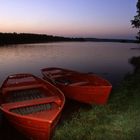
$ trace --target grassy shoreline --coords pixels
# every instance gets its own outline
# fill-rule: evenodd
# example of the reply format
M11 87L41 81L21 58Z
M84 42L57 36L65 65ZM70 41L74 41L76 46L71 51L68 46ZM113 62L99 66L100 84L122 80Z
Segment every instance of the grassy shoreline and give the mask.
M56 130L54 135L53 140L82 140L80 139L89 140L118 140L116 139L123 140L139 140L140 138L139 131L140 133L140 72L138 72L131 75L128 75L121 84L118 88L113 91L112 92L107 105L103 106L99 106L93 105L90 109L87 107L84 108L82 107L76 112L72 114L72 116L67 119L63 120L58 126Z

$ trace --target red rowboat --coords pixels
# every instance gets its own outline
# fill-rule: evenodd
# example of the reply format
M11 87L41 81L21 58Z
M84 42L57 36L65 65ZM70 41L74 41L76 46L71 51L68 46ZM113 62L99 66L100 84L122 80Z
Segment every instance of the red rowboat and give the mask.
M15 127L22 133L30 139L37 140L48 140L52 137L52 133L58 121L63 107L65 102L65 99L63 93L58 89L50 83L43 80L30 74L15 74L17 75L12 75L7 78L4 82L1 88L2 100L1 109L4 114L13 125Z
M93 104L106 104L108 100L108 98L112 88L112 85L106 80L94 74L89 74L77 72L76 71L59 68L55 68L54 67L50 68L45 68L41 70L44 77L44 79L49 80L59 88L64 94L67 98L73 99L84 103Z

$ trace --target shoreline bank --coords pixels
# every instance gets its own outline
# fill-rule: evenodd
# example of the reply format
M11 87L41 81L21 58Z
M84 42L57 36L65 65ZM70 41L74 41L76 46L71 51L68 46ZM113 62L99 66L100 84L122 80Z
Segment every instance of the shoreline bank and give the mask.
M140 139L139 133L140 131L140 101L140 81L140 57L135 57L131 59L131 64L135 65L134 73L126 76L125 78L118 87L114 90L112 92L107 105L101 106L94 105L90 108L86 107L85 108L81 107L78 111L72 114L68 119L61 122L59 126L57 128L53 140L59 140L57 139L65 140L66 137L69 140L75 139L76 140L82 140L80 139L91 140L95 139L98 140L106 139L113 140L119 140L117 139L124 140L134 140Z

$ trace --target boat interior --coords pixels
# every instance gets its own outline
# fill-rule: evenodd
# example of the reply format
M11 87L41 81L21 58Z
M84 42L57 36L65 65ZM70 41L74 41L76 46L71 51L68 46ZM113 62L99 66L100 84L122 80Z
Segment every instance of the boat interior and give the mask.
M56 70L58 69L50 69L52 70L47 71L49 70L45 71L47 72L43 71L44 75L54 83L59 84L73 86L85 86L89 85L88 86L92 85L97 86L108 86L111 84L109 83L105 80L94 74L86 74L80 73L69 71L64 71L60 69Z
M43 84L39 82L33 77L25 77L16 79L16 78L17 77L13 78L14 77L10 78L5 81L3 86L4 96L3 95L4 104L2 104L2 108L3 108L12 113L14 113L22 115L35 115L38 113L46 113L47 110L48 114L50 111L55 113L58 111L61 106L62 101L61 100L58 95L53 92L45 87L44 84ZM32 80L33 82L31 85L29 84ZM16 86L17 88L17 89L15 88ZM42 116L40 115L39 115L40 117Z

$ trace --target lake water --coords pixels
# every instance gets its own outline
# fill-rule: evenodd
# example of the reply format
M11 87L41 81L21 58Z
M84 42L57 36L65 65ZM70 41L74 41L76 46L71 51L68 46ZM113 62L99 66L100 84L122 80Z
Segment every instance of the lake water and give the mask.
M3 81L8 75L18 73L31 73L41 77L40 69L47 67L59 67L71 69L76 70L83 72L92 72L100 75L109 80L113 84L119 83L123 79L124 75L128 73L133 71L133 66L127 61L134 56L140 56L140 50L130 48L139 48L138 44L124 43L107 43L101 42L103 43L87 42L62 42L60 43L52 43L34 44L12 45L5 46L0 48L0 85Z

